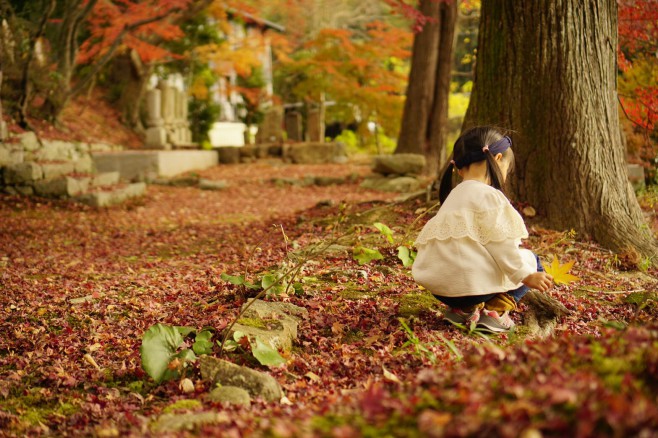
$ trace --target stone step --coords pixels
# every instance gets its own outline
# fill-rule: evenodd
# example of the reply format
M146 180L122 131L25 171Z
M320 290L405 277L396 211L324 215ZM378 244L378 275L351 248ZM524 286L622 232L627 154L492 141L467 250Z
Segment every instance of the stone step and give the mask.
M93 207L104 207L119 204L129 199L139 197L145 194L146 190L146 183L134 183L121 186L117 186L110 189L102 190L97 190L82 194L73 198L75 201L80 202Z
M119 184L119 172L108 172L96 174L75 174L72 163L59 163L41 164L37 167L30 165L33 163L25 163L24 168L18 169L23 173L16 172L12 173L7 172L6 179L14 183L16 192L27 195L35 194L42 197L56 198L65 198L79 196L94 188L110 187ZM35 176L29 179L28 176ZM39 172L35 173L36 168Z
M117 170L112 172L101 172L94 175L91 181L91 187L103 187L112 186L118 184L120 179L120 174Z
M85 176L74 176L69 175L65 176L61 176L49 179L36 180L33 185L34 191L37 195L45 197L63 198L68 197L74 197L86 192L90 188L91 177Z

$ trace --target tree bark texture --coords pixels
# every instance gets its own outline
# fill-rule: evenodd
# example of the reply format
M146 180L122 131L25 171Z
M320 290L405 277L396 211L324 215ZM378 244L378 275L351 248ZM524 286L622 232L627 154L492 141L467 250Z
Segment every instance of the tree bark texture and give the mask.
M482 5L474 88L464 126L495 124L512 130L513 146L516 156L516 171L513 180L513 191L518 198L528 202L546 215L549 226L559 229L573 229L619 252L631 246L650 258L658 256L656 242L647 226L628 178L617 110L616 85L617 8L615 0L483 0Z
M430 115L428 130L428 140L425 153L427 160L426 174L438 177L439 169L447 159L446 145L448 114L448 105L450 90L453 52L457 15L457 0L441 2L439 14L440 23L438 56L436 70L433 103Z
M439 24L438 20L440 4L434 0L421 0L419 7L422 14L433 19L427 22L421 31L415 35L412 50L411 65L402 120L401 128L395 153L412 153L423 154L424 147L427 137L428 122L434 96L435 76L439 44Z
M448 116L448 99L450 84L454 38L457 14L457 0L421 0L420 11L431 19L425 25L422 31L415 36L412 54L412 61L401 129L395 153L416 153L425 155L428 163L425 172L430 175L436 175L441 164L445 159L445 135Z
M41 18L34 35L30 35L29 46L26 58L24 62L22 76L20 86L20 93L18 101L18 123L21 127L26 128L30 126L27 120L28 114L28 108L30 104L32 95L32 81L31 76L32 70L31 66L34 58L37 43L45 32L47 22L54 11L56 6L56 0L51 0L46 4L44 2L44 14Z
M122 122L140 132L144 132L144 127L141 121L140 112L142 106L142 102L147 90L149 79L154 69L152 64L144 64L136 51L132 50L125 53L115 56L111 64L110 73L109 77L112 85L120 89L120 95L117 104L121 112L121 116Z

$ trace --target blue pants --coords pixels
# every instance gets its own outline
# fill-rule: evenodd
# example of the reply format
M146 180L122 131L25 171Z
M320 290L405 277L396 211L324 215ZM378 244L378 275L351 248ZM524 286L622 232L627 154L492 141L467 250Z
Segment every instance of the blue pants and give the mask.
M463 308L473 306L488 301L497 295L499 293L492 293L492 294L458 297L446 297L435 295L433 296L450 307L457 308ZM528 286L523 285L517 289L506 292L514 298L517 303L529 290ZM535 253L535 257L537 262L537 272L545 272L543 265Z

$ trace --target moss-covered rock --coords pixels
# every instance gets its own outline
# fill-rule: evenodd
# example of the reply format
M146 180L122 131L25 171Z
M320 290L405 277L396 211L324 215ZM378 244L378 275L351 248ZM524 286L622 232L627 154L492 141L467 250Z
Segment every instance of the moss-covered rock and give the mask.
M399 302L398 314L403 317L416 316L424 312L432 309L436 309L439 302L432 294L426 291L419 291L392 298Z
M211 391L208 396L209 400L214 402L234 404L234 405L249 406L251 405L251 399L249 393L245 389L234 386L220 386Z

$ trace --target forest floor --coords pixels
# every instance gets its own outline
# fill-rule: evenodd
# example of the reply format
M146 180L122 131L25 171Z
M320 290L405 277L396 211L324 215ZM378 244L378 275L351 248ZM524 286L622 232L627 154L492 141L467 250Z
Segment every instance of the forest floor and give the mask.
M0 436L46 435L137 436L145 435L298 436L656 436L658 432L658 273L654 268L639 270L629 261L567 231L552 231L530 220L528 245L548 264L555 254L561 262L576 261L571 272L582 280L553 288L547 293L570 309L549 339L530 339L522 324L525 307L514 317L519 325L515 332L498 336L467 333L440 320L441 305L411 280L410 270L397 259L396 245L410 242L433 211L424 199L396 200L394 195L362 190L357 184L368 168L362 165L295 166L265 162L212 168L198 173L205 178L226 180L230 187L221 191L202 191L194 187L150 186L144 199L102 210L64 202L0 196ZM236 317L248 294L220 277L244 273L251 282L288 264L295 251L337 238L341 245L304 264L299 276L303 288L269 298L294 303L307 309L310 315L299 326L299 338L283 365L267 369L245 354L240 361L272 374L285 391L285 403L256 402L249 408L219 405L204 398L209 389L193 363L188 375L196 385L192 393L183 393L177 380L156 384L141 368L140 348L142 335L154 323L222 330ZM152 432L156 420L165 413L218 411L226 414L194 430ZM284 184L274 178L302 178L307 175L350 176L345 184L322 187ZM360 265L351 254L357 245L378 249L385 258ZM650 192L640 200L654 222L658 196ZM392 245L372 225L381 222L394 230ZM217 343L212 355L221 356Z

